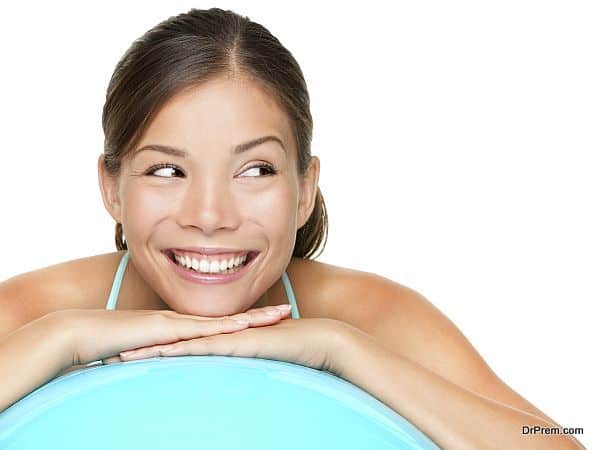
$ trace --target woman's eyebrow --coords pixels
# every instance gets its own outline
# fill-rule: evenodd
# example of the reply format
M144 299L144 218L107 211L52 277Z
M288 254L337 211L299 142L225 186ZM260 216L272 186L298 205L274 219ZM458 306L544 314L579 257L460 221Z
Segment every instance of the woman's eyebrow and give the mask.
M188 156L188 152L184 149L179 148L167 145L155 144L147 144L135 150L132 155L132 158L144 150L152 150L178 157L185 158ZM231 149L232 154L238 154L249 150L254 147L269 141L274 141L279 143L283 151L286 152L285 147L281 139L272 135L268 135L239 144Z

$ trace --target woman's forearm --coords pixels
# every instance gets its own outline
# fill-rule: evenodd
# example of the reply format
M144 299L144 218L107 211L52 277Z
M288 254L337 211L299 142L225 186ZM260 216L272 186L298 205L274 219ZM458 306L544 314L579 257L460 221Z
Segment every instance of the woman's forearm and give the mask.
M47 315L31 322L5 336L0 339L0 412L5 410L14 403L34 390L57 376L60 372L73 364L72 355L69 348L68 331L61 326L61 321L52 315Z
M522 435L522 425L548 427L555 426L531 414L509 407L469 391L439 376L426 368L384 348L368 335L359 330L349 330L342 335L337 356L333 356L330 365L332 372L363 389L393 409L417 427L439 446L444 449L474 449L478 450L507 448L532 449L582 449L577 440L567 435Z

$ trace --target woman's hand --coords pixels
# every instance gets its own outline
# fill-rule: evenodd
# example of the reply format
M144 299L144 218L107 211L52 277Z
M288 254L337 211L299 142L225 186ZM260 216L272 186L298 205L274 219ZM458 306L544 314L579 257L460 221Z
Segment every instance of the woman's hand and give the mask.
M125 361L162 356L203 355L219 355L270 359L294 363L320 370L325 370L335 373L334 361L347 326L344 322L326 318L286 319L265 327L245 329L228 334L213 334L209 336L183 340L167 345L153 345L120 354L120 360Z
M93 310L75 309L63 310L52 313L62 323L65 330L69 333L70 351L72 355L73 365L80 365L102 359L117 361L120 352L143 347L168 344L191 339L235 332L251 327L259 327L276 323L290 314L289 305L284 305L285 309L274 307L257 308L235 315L216 318L182 314L167 310ZM243 320L247 322L239 323L235 320Z

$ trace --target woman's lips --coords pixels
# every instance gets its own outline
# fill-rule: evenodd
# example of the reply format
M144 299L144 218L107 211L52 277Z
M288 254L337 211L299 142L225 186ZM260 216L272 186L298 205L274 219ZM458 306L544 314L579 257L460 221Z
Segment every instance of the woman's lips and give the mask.
M243 277L250 269L259 252L253 251L249 252L246 261L238 271L231 273L204 273L193 271L193 269L187 269L179 265L175 261L173 251L168 250L163 252L169 262L171 268L184 280L200 284L219 284L233 282Z
M199 261L205 260L210 263L214 261L227 261L233 258L236 258L248 255L252 250L245 250L233 252L226 252L213 254L209 254L199 253L187 251L183 251L179 249L170 249L169 251L179 257L187 257L195 259Z
M175 248L170 248L166 251L175 251L183 253L194 253L200 255L213 255L235 253L245 253L256 250L229 248L203 247L179 247Z

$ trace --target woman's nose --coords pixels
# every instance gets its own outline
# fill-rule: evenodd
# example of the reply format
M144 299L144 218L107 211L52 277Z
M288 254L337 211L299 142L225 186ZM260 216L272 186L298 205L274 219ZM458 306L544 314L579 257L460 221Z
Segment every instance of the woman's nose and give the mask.
M201 182L193 183L189 185L182 202L180 203L177 214L177 221L181 227L192 226L201 229L203 232L208 234L222 228L235 229L239 226L240 221L239 210L236 204L234 196L228 185L221 180L208 180L206 179Z

